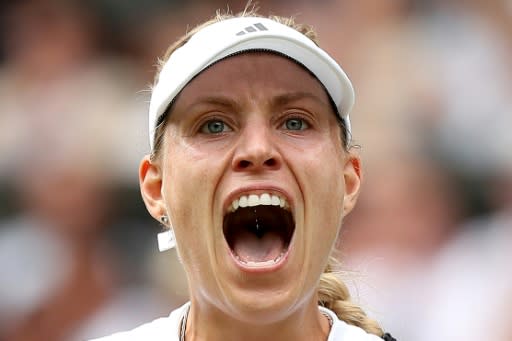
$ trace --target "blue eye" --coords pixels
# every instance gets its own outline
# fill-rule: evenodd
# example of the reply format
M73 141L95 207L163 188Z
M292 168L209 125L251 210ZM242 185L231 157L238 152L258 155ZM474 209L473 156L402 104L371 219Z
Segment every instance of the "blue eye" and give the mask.
M293 130L298 131L307 129L309 126L305 121L305 120L298 118L289 118L291 119L287 119L284 124L285 128L289 130Z
M219 134L227 131L231 131L231 129L224 122L220 120L214 119L215 120L210 120L206 122L206 123L202 125L200 131L205 134Z

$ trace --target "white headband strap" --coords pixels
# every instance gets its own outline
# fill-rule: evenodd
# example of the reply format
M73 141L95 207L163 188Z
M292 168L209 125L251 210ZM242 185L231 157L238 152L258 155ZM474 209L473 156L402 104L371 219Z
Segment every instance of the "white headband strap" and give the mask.
M240 17L225 20L206 26L191 37L188 42L173 52L159 74L158 80L153 89L149 109L149 135L151 151L154 147L155 131L160 118L165 112L169 105L182 89L197 75L206 68L216 62L231 55L245 51L256 50L270 50L288 56L308 69L324 86L337 108L338 113L345 123L348 132L351 133L349 114L354 102L354 91L351 83L347 76L334 59L307 37L294 29L270 19L257 17Z

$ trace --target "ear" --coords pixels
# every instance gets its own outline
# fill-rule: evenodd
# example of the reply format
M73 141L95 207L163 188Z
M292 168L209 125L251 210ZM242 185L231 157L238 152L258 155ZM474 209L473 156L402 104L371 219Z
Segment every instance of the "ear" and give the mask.
M166 208L164 198L162 194L162 179L163 175L159 164L151 160L149 155L147 155L140 161L139 172L139 181L141 193L146 207L149 212L156 220L160 220L161 216L166 214Z
M344 205L343 209L344 211L344 215L347 215L354 207L357 201L359 195L361 182L361 161L359 156L353 154L349 154L345 162L344 169L344 178L345 186Z

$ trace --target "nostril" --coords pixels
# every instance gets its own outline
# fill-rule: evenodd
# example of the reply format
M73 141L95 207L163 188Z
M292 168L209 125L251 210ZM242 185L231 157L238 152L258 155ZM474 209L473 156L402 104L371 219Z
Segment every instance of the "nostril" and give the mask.
M253 162L243 159L237 163L237 168L241 170L246 169L252 168L254 166ZM266 160L265 160L262 165L263 167L274 168L277 164L277 162L275 158L270 158Z
M271 158L267 160L263 163L267 166L270 167L274 167L276 164L276 160L273 158Z
M251 162L247 160L241 160L239 163L239 167L240 169L244 169L249 167L251 166Z
M249 157L243 158L238 158L234 159L232 165L235 170L240 171L260 171L266 169L278 169L280 165L280 159L275 157L263 158L259 158L255 157L253 158Z

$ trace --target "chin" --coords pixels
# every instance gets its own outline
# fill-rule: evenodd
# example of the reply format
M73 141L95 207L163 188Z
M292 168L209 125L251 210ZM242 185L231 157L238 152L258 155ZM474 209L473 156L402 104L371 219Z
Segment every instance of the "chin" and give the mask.
M317 283L305 270L304 263L300 261L300 255L291 254L284 269L271 274L251 273L240 276L239 270L232 272L226 277L228 281L224 283L221 296L224 300L221 304L225 307L224 312L229 314L244 322L266 324L284 320L302 307L308 306L313 299L316 306L316 294Z

